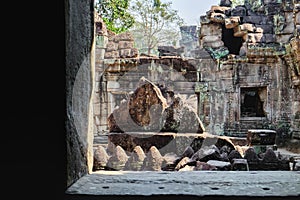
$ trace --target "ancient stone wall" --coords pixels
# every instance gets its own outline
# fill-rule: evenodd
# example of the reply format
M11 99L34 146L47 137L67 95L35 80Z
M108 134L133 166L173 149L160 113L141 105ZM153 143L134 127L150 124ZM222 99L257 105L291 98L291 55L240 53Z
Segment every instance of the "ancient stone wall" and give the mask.
M299 77L298 69L300 65L296 55L299 36L299 2L290 0L260 1L245 0L245 5L241 5L236 7L232 7L230 1L221 1L219 5L212 6L205 16L201 16L200 41L200 47L208 52L216 62L215 68L206 68L200 67L200 76L209 84L211 110L210 125L209 129L212 133L219 134L243 134L248 128L266 128L272 124L278 125L282 123L286 123L292 126L291 131L298 132L299 128L295 113L300 109L294 106L299 105L299 101L295 96L299 91L298 81ZM262 114L255 116L250 111L248 118L245 111L242 114L243 95L250 93L250 88L257 88L257 92L260 100ZM210 60L205 55L201 59ZM290 51L292 44L295 50Z
M95 80L96 80L94 100L94 135L97 136L108 132L108 116L113 112L115 108L120 107L121 101L128 98L130 93L134 91L138 86L139 81L143 77L163 87L170 92L182 94L190 103L193 107L197 108L198 104L195 92L196 85L195 82L199 81L199 76L195 65L190 60L184 59L180 56L182 49L175 50L170 47L161 47L161 50L166 50L161 54L179 54L176 56L172 56L152 57L139 55L136 48L134 48L134 42L132 36L129 32L122 33L117 35L106 30L105 24L98 16L96 24L98 32L96 38L96 69ZM123 49L129 54L123 54ZM174 51L181 51L177 53ZM126 45L127 49L124 48Z
M67 176L67 186L69 186L86 174L91 172L93 163L93 150L92 146L93 142L92 123L92 103L90 99L92 95L94 82L93 75L94 70L93 67L95 61L93 45L94 43L94 26L93 11L90 10L93 1L85 1L79 2L71 0L67 0L65 5L66 5L66 59L66 107L67 117L65 125L66 127L66 138Z
M107 119L109 115L113 110L116 105L115 95L124 93L124 91L118 89L119 84L117 80L122 76L124 72L133 66L136 66L135 61L138 56L138 50L134 47L134 43L133 36L128 32L116 34L106 29L106 26L102 19L98 16L95 17L96 37L96 50L95 79L95 91L93 99L94 115L94 135L105 133L108 129L107 124ZM116 92L117 94L113 93Z
M231 1L221 0L219 5L213 5L206 15L200 17L201 23L198 38L198 45L189 52L182 55L169 56L164 52L158 57L140 56L134 47L134 41L128 32L119 36L111 33L104 34L101 40L106 46L97 45L96 51L102 60L97 59L96 66L96 93L95 132L107 131L107 117L122 100L137 87L138 80L143 76L154 82L165 86L171 91L180 93L190 100L195 107L208 132L219 135L226 135L245 136L246 131L251 128L276 128L283 125L289 126L289 133L299 133L299 87L300 83L299 68L299 1L295 0L262 0L258 1L246 0L244 5L232 7ZM194 27L182 27L182 31L188 31ZM186 37L182 44L188 42ZM126 51L120 51L126 47Z
M105 131L107 127L107 117L123 98L136 87L135 82L144 76L150 80L164 85L172 91L181 93L191 105L197 108L199 115L204 122L206 130L212 134L237 133L249 127L261 128L265 123L273 123L284 122L289 124L294 135L299 134L300 114L299 42L299 29L300 25L299 16L299 0L282 0L246 1L246 5L232 8L222 1L224 5L212 7L208 15L201 18L200 48L193 51L194 58L188 59L176 57L139 57L132 45L132 40L128 34L125 38L107 33L100 19L95 18L96 28L94 24L94 18L92 9L93 1L76 2L72 0L66 0L66 106L67 110L66 129L67 155L67 187L92 170L92 131ZM264 117L249 117L243 121L241 114L241 102L253 94L258 98ZM227 38L241 37L235 41L240 45L230 46ZM95 42L97 47L94 49Z
M179 42L181 47L184 47L184 56L187 57L193 57L193 54L192 56L191 52L199 47L199 27L195 25L190 25L192 26L182 26L180 27L181 39Z

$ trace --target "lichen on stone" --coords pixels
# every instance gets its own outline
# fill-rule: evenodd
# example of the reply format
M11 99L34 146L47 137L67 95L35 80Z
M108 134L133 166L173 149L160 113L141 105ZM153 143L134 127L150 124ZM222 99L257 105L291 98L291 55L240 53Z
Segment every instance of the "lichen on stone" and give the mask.
M229 51L227 47L214 48L216 49L209 47L207 47L205 48L212 57L212 58L216 59L220 59L226 57L229 53Z

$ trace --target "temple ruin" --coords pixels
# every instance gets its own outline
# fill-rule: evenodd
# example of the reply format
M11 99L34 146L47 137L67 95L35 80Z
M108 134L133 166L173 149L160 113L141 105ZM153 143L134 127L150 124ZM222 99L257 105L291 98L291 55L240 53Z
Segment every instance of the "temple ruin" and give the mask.
M69 0L67 20L69 27L67 34L67 50L76 50L67 52L67 129L68 187L83 177L89 179L93 176L84 176L97 170L162 171L192 171L215 170L221 171L234 170L242 171L253 170L275 170L290 171L291 160L269 149L259 156L253 148L243 148L248 129L267 129L276 130L280 139L288 141L287 148L299 151L300 133L300 0L245 0L245 4L233 7L230 0L220 0L219 5L213 5L200 19L200 27L190 26L180 27L182 37L179 48L168 46L158 46L159 56L140 54L136 48L134 39L129 32L116 34L108 30L100 17L91 15L91 3L81 2L76 4L73 0ZM67 192L76 193L82 189L80 183ZM293 169L299 170L299 162L294 162ZM104 175L109 182L111 177ZM76 15L87 17L79 19ZM103 186L101 191L109 187Z
M255 128L276 128L283 125L289 127L290 134L294 137L299 137L300 125L300 90L299 47L300 43L299 34L300 25L299 16L299 2L294 0L255 1L247 0L243 6L231 7L231 1L222 0L219 5L213 5L206 15L201 16L201 28L197 32L197 27L182 27L183 38L181 44L185 49L161 47L161 53L159 57L141 56L134 46L134 40L130 33L124 33L117 35L106 30L100 18L96 23L97 29L96 62L96 89L94 97L94 131L95 135L108 132L107 118L117 105L118 107L122 100L127 98L129 93L134 91L140 78L144 77L157 84L163 85L167 93L180 94L190 101L204 125L207 132L216 135L223 135L244 137L247 130ZM195 36L198 40L195 44Z

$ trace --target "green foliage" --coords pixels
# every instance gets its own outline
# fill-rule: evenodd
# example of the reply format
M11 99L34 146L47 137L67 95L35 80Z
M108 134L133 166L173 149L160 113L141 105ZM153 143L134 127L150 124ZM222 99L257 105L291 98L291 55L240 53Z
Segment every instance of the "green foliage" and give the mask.
M219 59L226 57L229 53L229 50L226 48L222 48L214 49L210 47L205 47L205 48L208 52L213 58L218 60Z
M288 123L281 121L277 121L279 122L273 123L265 122L263 129L264 128L274 130L276 131L276 145L279 147L283 147L287 145L291 137L291 125Z
M277 140L276 144L277 143L279 147L284 146L286 146L289 140L291 135L290 129L291 125L283 122L279 122L276 127L277 136Z
M107 29L112 31L118 34L119 33L127 31L134 23L134 17L128 12L130 0L101 0L103 1L98 1L95 5L95 7L98 13L99 13L107 27Z
M244 5L245 1L246 0L232 0L232 7L235 7L239 5Z
M148 1L140 0L133 0L132 3L131 12L135 18L135 22L134 26L131 30L135 38L136 43L138 48L140 52L144 52L149 54L154 53L158 44L167 44L174 45L179 37L179 26L183 24L183 20L179 16L177 10L173 10L171 7L172 2L163 3L159 0Z

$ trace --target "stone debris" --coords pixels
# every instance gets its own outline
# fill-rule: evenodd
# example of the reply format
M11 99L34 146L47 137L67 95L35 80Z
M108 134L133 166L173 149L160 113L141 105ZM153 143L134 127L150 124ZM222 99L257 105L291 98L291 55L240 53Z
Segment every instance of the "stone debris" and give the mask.
M223 171L229 171L231 168L231 164L232 163L223 161L215 160L208 160L207 163L208 164L216 167L218 170Z
M195 167L195 166L184 165L186 166L178 170L179 171L194 171Z
M210 145L212 146L205 146L201 148L193 155L191 159L197 161L207 162L209 160L221 160L220 155L219 149L214 145Z
M196 171L209 170L217 170L217 167L213 165L211 165L205 162L197 161L196 160L196 165L194 169L192 170Z
M231 151L230 147L229 147L226 145L225 145L221 147L220 150L220 156L221 160L225 161L229 161L228 156Z
M126 132L149 131L159 131L162 127L161 123L162 114L164 110L167 105L166 100L163 96L160 89L156 85L149 81L145 79L141 78L139 84L140 85L130 96L128 100L124 100L119 107L114 110L110 115L108 119L109 132Z
M94 155L93 159L94 157L93 166L93 171L104 169L105 169L107 163L109 159L110 158L105 149L103 146L99 145L94 151Z
M181 159L176 166L175 169L177 171L183 168L188 164L186 163L188 163L192 160L188 157L185 157Z
M136 146L133 150L130 156L125 165L124 170L126 170L139 171L141 168L143 164L143 162L146 156L143 150L140 146Z
M290 162L292 163L292 170L295 171L300 171L300 156L294 156L290 158Z
M267 149L263 156L262 162L268 163L269 162L278 162L279 160L276 155L274 151L270 148L268 149Z
M290 166L289 165L290 161L288 157L283 157L279 152L276 156L276 153L270 148L268 148L265 153L257 154L256 153L254 149L250 147L250 148L245 151L245 154L244 159L246 159L248 163L250 171L251 170L290 170Z
M176 167L177 164L180 160L179 156L178 156L174 153L166 153L163 157L162 170L165 171L174 171Z
M249 168L248 163L246 159L233 159L231 166L231 170L234 171L249 171Z
M181 156L182 158L186 157L191 158L195 152L194 151L192 147L190 146L186 147L186 148Z
M108 122L109 132L136 132L140 131L147 132L165 132L198 133L202 133L205 129L195 110L188 104L183 101L180 96L175 97L172 103L168 106L167 100L164 96L164 94L159 87L150 81L144 78L140 78L139 87L131 94L128 100L124 100L108 117Z
M229 159L230 163L233 163L233 159L242 159L243 158L241 154L236 150L232 150L229 154L228 157L228 161Z
M152 146L148 152L146 158L144 160L141 170L146 171L161 171L162 163L163 165L163 160L164 160L158 149L154 146Z
M116 146L111 154L105 152L108 150L101 146L94 150L94 171L101 170L112 170L135 171L188 171L211 170L226 171L277 170L287 171L292 170L299 170L299 157L282 156L279 152L275 152L272 148L268 148L265 153L261 153L258 156L253 147L248 147L245 151L244 157L237 150L229 148L225 143L223 146L218 147L215 145L209 145L201 147L195 151L191 146L187 146L181 155L171 152L165 153L163 157L159 149L154 146L151 146L146 153L141 146L137 146L130 152L126 152L121 146Z
M251 147L249 148L245 151L245 155L244 158L249 162L259 162L261 160L255 152L255 150Z
M220 6L222 6L231 7L232 5L232 1L230 0L220 0Z
M123 170L128 159L128 157L126 153L122 147L118 146L117 145L113 154L109 159L107 163L107 168L111 169L112 170Z
M202 133L205 129L199 117L198 117L197 113L189 104L185 103L181 97L180 96L176 96L173 102L169 107L165 109L164 114L165 117L164 126L161 131L163 132L188 133Z

